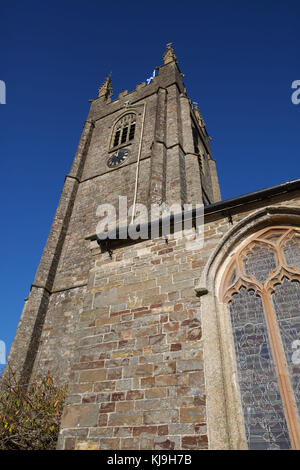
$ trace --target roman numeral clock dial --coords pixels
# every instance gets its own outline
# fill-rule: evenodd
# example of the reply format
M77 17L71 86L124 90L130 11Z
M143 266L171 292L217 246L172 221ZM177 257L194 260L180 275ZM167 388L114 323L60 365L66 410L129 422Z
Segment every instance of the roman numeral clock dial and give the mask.
M130 153L128 149L122 149L111 155L107 160L107 166L110 168L115 168L123 164L128 158L130 154Z

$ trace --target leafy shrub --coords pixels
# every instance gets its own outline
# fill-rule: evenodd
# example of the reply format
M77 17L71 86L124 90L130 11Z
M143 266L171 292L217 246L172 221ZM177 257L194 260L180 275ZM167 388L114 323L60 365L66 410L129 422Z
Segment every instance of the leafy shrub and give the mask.
M60 387L55 384L53 377L49 375L26 384L21 383L20 380L16 379L16 374L10 372L0 379L0 450L48 450L55 449L59 431L60 419L62 412L66 391L65 387Z

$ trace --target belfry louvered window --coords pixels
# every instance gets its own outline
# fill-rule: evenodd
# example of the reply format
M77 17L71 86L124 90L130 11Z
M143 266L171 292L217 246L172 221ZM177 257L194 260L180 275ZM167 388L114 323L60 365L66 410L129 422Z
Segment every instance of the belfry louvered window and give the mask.
M114 127L111 144L111 147L114 148L127 143L133 140L135 135L136 119L136 115L133 113L128 113L120 118L117 122Z
M300 259L300 229L289 227L279 226L262 230L249 240L248 244L235 253L225 276L222 288L223 300L228 303L232 328L241 400L244 418L246 435L249 449L300 449L300 443Z

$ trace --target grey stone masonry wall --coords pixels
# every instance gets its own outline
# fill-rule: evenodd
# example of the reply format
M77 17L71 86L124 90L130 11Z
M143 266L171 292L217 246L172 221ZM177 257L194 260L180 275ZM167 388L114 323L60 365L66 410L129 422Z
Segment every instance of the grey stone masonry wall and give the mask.
M53 287L58 264L63 251L63 247L70 220L82 170L83 165L93 128L93 123L86 121L72 168L73 176L66 179L60 200L51 229L28 299L25 304L15 337L10 352L8 361L12 368L16 369L24 381L28 381L30 379L35 358L40 345L40 338L45 319L48 311L49 300Z
M67 175L61 198L44 252L33 283L11 351L10 359L29 379L35 356L39 347L40 331L47 315L55 316L53 301L48 311L49 297L59 291L63 291L87 284L88 274L90 267L91 257L86 245L85 238L88 233L95 229L97 223L96 210L98 205L104 203L113 203L117 208L119 195L127 196L129 206L133 202L137 155L140 141L142 136L141 157L137 193L137 201L145 204L166 202L170 203L201 202L200 174L194 159L189 153L191 149L191 117L188 110L189 102L186 97L179 69L175 61L159 67L159 73L149 85L139 84L132 93L122 92L115 101L101 97L93 101L79 144L70 173ZM131 157L124 165L116 169L109 169L106 165L106 161L111 152L109 147L114 123L127 110L137 112L136 137L128 147L131 152ZM142 117L145 106L144 132L141 137ZM63 352L58 347L57 361ZM123 107L128 99L130 103L128 108ZM57 337L58 345L61 340Z
M193 152L191 127L192 111L177 63L173 61L160 67L158 74L149 85L140 84L130 93L123 91L115 101L103 96L93 101L70 172L67 176L52 226L10 353L9 362L27 381L38 375L53 373L58 381L71 385L64 414L59 448L94 446L104 448L207 448L204 375L202 353L200 303L193 292L210 249L193 248L193 241L188 237L178 240L155 239L121 247L110 258L108 253L101 253L95 239L91 242L88 236L96 233L98 205L112 203L117 209L119 196L127 196L129 206L133 203L139 151L140 156L136 202L148 206L152 203L202 203L201 175L196 156ZM110 147L115 123L126 112L136 112L135 138L127 144L131 156L124 164L110 169L105 162L116 151ZM205 174L210 182L210 198L218 197L218 184L215 168L211 178L208 166Z
M205 371L208 365L204 363L203 348L203 315L209 315L202 308L202 300L196 296L195 290L211 255L226 234L231 228L256 210L265 206L265 201L259 201L231 210L232 221L221 212L206 216L204 228L204 246L200 247L193 231L183 237L169 236L168 244L164 238L146 240L130 245L120 246L113 250L112 257L106 252L102 253L96 241L90 241L89 247L93 258L84 305L80 311L75 338L76 347L69 382L69 392L63 415L58 445L59 449L209 449ZM283 195L269 199L268 204L291 206L300 205L299 194ZM225 448L229 443L218 442L219 448ZM210 421L210 426L218 426L218 422Z
M204 378L200 302L194 290L209 251L198 251L193 233L188 237L176 240L171 236L167 245L165 239L149 240L115 250L111 260L107 253L101 254L97 244L90 242L94 260L90 273L85 305L80 314L77 332L74 362L70 378L69 393L62 421L59 448L144 449L174 449L207 448L205 401L205 382Z

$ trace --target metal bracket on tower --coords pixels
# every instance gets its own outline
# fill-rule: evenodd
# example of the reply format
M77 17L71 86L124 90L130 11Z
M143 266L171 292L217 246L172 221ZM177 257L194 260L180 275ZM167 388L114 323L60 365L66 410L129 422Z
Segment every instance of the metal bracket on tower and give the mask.
M107 251L110 257L110 259L112 259L113 251L110 246L109 241L108 239L103 240L97 239L97 242L101 249L101 250L106 251Z
M233 224L232 214L228 211L227 211L223 213L227 218L228 220L228 224L229 222L232 226Z

